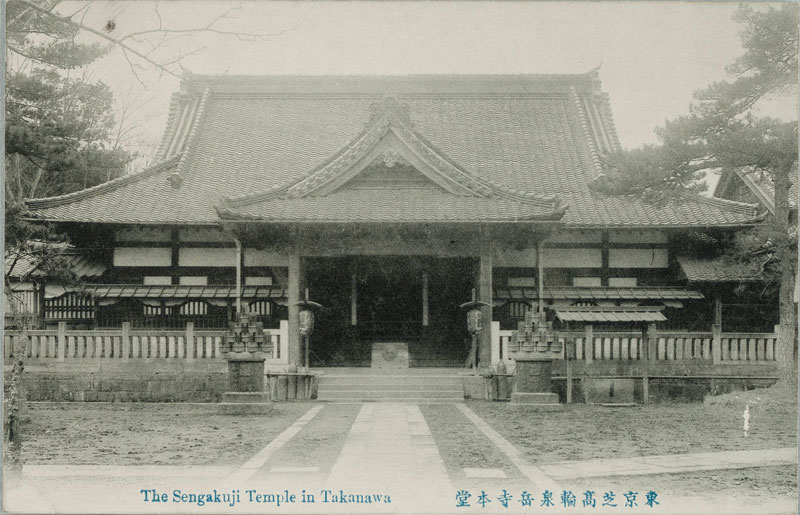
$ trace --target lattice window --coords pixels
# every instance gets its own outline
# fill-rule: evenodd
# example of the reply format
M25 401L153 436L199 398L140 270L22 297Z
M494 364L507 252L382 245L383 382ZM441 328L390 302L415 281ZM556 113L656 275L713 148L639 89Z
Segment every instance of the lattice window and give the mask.
M67 319L90 319L94 318L95 310L95 306L94 302L91 298L71 293L55 298L45 300L45 318L50 320Z
M144 316L157 316L169 314L171 311L170 307L163 306L159 306L143 305L143 312Z
M203 301L190 301L180 306L179 314L185 316L190 316L207 315L208 311L208 304Z
M508 310L508 317L516 319L523 319L526 313L532 308L527 302L510 302L507 304Z
M252 315L267 316L271 315L272 311L272 302L264 300L260 300L249 303L249 310Z

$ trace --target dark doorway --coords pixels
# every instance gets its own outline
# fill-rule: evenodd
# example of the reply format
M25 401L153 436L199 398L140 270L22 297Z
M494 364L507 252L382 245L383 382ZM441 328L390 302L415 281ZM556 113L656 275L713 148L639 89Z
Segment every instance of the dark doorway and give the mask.
M318 313L315 332L311 340L311 366L370 366L372 343L380 341L399 341L409 343L410 366L463 366L469 351L464 315L458 306L469 299L473 282L474 260L461 258L440 258L409 256L354 257L337 258L311 258L306 261L306 279L311 298L324 306ZM424 286L427 281L427 315L425 317ZM353 305L353 292L357 301Z

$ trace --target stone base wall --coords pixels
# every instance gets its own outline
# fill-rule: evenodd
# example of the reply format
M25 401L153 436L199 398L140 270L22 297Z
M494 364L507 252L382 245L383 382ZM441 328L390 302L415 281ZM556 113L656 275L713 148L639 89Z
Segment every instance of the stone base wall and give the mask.
M687 402L702 402L706 395L718 395L735 391L744 391L756 388L766 388L775 384L777 379L750 374L753 377L691 377L649 378L649 403ZM643 382L640 377L626 380L625 388L621 390L620 378L589 378L594 382L592 396L584 386L582 377L573 377L572 403L587 403L587 394L597 402L643 402L642 386ZM513 390L514 377L508 378L508 389L498 388L495 382L496 378L488 378L477 375L463 376L465 398L502 401L510 399L510 394ZM559 402L566 403L566 377L557 377L552 379L551 392L559 394ZM615 395L603 391L604 384L610 391L613 383ZM499 395L500 391L507 392L505 396ZM628 391L631 383L633 391Z
M702 402L706 395L718 395L735 391L743 391L758 388L766 388L775 384L776 379L764 378L721 378L684 377L680 378L649 378L649 402L655 403ZM586 396L581 379L573 379L573 403L586 403ZM559 394L560 402L566 403L566 379L553 379L553 386L552 391ZM642 378L633 379L633 390L632 394L633 402L643 403L642 388ZM627 395L625 399L602 399L597 402L629 402ZM594 379L595 383L603 380ZM609 385L614 381L608 380Z
M170 362L166 360L141 361L125 363L108 362L88 364L52 363L44 364L26 363L23 379L27 400L32 401L183 402L218 402L222 393L229 390L227 363L221 360L207 360L192 362ZM10 366L5 366L4 375L6 389L10 378Z

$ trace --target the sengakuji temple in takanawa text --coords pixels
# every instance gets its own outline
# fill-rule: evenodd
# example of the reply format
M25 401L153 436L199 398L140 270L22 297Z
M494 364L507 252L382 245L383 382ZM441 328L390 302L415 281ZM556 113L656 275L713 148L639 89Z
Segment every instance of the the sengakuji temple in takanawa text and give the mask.
M306 76L247 77L187 75L172 100L167 125L153 164L142 171L73 194L27 201L31 219L50 222L69 235L86 273L80 290L40 282L32 288L33 307L42 328L66 321L70 329L118 328L125 321L134 329L184 328L190 320L196 329L227 328L239 305L270 328L287 327L281 362L303 365L302 339L298 328L299 302L309 299L319 303L309 351L311 367L370 366L372 344L382 341L406 342L410 367L462 367L472 359L484 367L504 358L496 347L497 333L515 329L528 311L540 312L557 328L617 332L654 324L661 330L769 333L777 322L777 300L759 298L742 284L758 282L758 273L717 263L718 247L736 231L764 222L763 210L756 205L690 194L665 204L601 192L595 185L603 178L602 155L620 148L608 99L595 72L574 75ZM481 300L485 326L473 352L462 304Z

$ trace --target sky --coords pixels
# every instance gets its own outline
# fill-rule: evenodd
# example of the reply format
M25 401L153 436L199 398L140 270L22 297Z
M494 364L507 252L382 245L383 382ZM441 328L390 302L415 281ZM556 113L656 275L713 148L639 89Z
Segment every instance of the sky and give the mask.
M731 18L738 3L642 2L538 2L534 3L428 2L191 2L91 2L83 22L99 29L113 18L115 35L157 27L159 15L164 26L177 29L202 27L230 9L236 9L213 27L241 33L271 34L259 40L199 31L163 45L152 55L163 60L205 49L181 59L181 66L197 74L467 74L582 73L598 67L603 89L609 95L622 147L631 148L657 141L653 130L667 119L686 113L694 91L727 77L724 67L743 52L738 35L739 26ZM135 76L121 51L115 50L91 66L92 76L105 82L117 93L118 103L134 110L132 141L146 151L156 142L164 126L170 94L179 88L179 79L146 68ZM797 119L796 98L766 104L762 113L787 119ZM67 2L58 8L63 12L72 12L85 4Z

